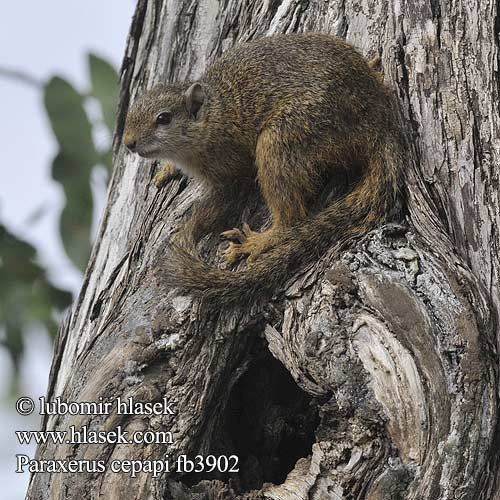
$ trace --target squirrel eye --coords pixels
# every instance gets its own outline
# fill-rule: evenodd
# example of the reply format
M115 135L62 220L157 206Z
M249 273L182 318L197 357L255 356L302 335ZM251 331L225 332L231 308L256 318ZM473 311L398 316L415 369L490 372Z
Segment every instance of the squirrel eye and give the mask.
M171 121L171 113L167 112L162 112L158 114L156 118L156 123L162 125L168 125Z

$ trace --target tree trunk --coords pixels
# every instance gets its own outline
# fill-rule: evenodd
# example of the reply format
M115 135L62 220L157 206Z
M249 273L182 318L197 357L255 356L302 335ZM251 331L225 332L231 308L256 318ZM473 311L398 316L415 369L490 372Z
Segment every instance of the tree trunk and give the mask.
M498 3L493 1L283 0L191 0L139 0L124 61L115 150L115 168L104 217L78 302L59 332L47 396L76 402L107 400L162 401L165 396L174 415L64 415L45 417L43 424L46 430L89 429L171 431L172 443L132 444L47 444L39 447L37 459L104 460L104 473L42 473L32 476L28 499L220 499L225 498L310 499L499 499L498 366L497 358L500 261L499 157L500 153ZM162 262L169 257L166 242L202 190L193 180L175 179L159 192L151 182L155 166L126 152L120 142L128 105L138 94L160 82L199 77L209 63L234 43L272 33L315 30L332 33L347 39L368 57L380 53L386 81L395 89L411 142L411 163L406 166L407 225L380 227L338 256L332 251L310 268L297 273L266 307L221 314L166 287L162 279ZM238 456L239 472L187 472L181 456ZM168 454L169 472L157 475L140 471L135 478L109 470L116 460L163 460Z

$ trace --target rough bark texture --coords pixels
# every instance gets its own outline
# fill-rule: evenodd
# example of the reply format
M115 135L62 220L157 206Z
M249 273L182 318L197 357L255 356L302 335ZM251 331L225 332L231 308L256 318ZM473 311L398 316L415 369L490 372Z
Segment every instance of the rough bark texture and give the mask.
M76 427L171 430L175 436L174 445L44 445L38 451L38 458L140 459L202 454L237 454L240 458L240 474L167 474L156 478L144 473L132 479L125 474L37 474L31 480L29 499L163 499L262 498L287 500L356 498L383 499L500 499L498 475L498 332L500 252L499 170L500 140L498 97L499 86L498 3L493 0L411 0L258 0L250 3L242 0L139 0L125 56L115 151L115 167L106 212L78 302L59 333L48 396L77 401L134 397L137 401L159 401L166 395L178 414L152 418L119 416L71 416L46 418L45 429ZM187 179L173 180L160 192L151 183L155 166L125 152L119 143L128 102L157 82L198 77L211 60L238 41L277 32L324 30L345 38L369 57L380 52L386 80L394 87L410 137L412 162L407 168L408 217L406 226L387 226L369 234L341 256L327 254L314 266L291 277L289 284L268 306L220 315L166 288L161 279L161 259L168 259L165 243L202 189Z

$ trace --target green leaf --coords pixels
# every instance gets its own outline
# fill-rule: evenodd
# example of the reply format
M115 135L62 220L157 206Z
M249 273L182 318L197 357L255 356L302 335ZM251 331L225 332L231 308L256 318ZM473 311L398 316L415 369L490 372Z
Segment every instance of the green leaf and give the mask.
M92 87L92 94L98 101L100 105L104 122L108 129L110 134L114 131L116 118L116 109L118 100L119 82L119 77L117 72L111 64L94 54L90 53L88 57L89 68Z
M92 127L84 107L84 98L69 82L60 77L53 77L44 88L44 101L53 131L60 145L61 150L65 151L66 155L80 158L81 162L91 167L96 163L98 156L92 138Z
M3 342L4 347L7 349L10 355L13 362L15 371L19 370L19 361L22 354L24 350L24 340L23 336L22 331L17 324L12 324L12 322L8 322L11 323L4 325L6 336Z
M66 204L61 214L59 223L62 242L66 253L75 266L83 272L87 264L91 248L91 229L93 209L93 200L90 185L90 168L80 156L68 155L64 152L59 152L53 161L52 168L52 177L61 184L64 190L66 198Z
M89 185L91 172L94 165L87 162L85 158L69 154L64 150L61 150L54 159L52 165L52 176L54 180L61 184L66 194L66 195L75 188L75 184L84 184Z
M2 343L10 354L16 370L24 348L24 335L28 327L36 323L44 325L51 334L55 335L56 325L54 319L54 311L62 311L70 305L72 297L69 292L58 288L49 281L45 271L36 261L36 251L30 244L16 237L0 223L0 328L4 333Z
M79 157L68 156L60 152L53 161L52 172L54 179L61 183L64 189L66 197L66 203L61 214L60 223L60 234L66 253L76 267L83 272L87 264L91 248L91 229L93 209L93 200L90 185L90 179L86 165L82 163Z

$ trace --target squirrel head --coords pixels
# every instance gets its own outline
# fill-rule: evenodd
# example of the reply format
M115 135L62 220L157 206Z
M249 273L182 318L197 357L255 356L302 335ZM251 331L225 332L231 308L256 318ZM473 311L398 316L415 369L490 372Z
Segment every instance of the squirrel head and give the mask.
M193 84L176 85L154 88L138 99L132 106L127 115L123 140L124 144L129 150L147 158L184 161L194 154L193 145L197 144L202 133L200 125L200 119L206 99L205 89L201 83L191 83Z

